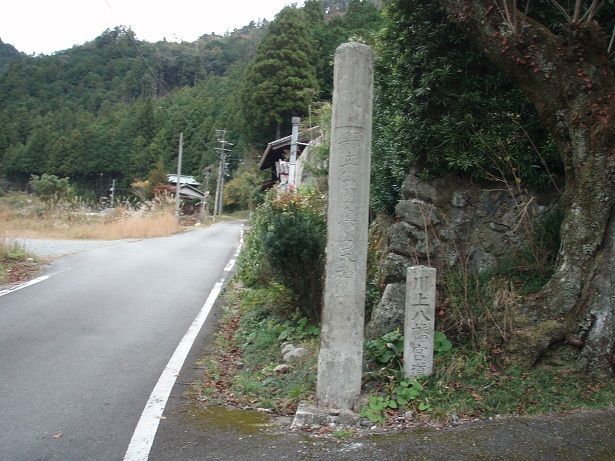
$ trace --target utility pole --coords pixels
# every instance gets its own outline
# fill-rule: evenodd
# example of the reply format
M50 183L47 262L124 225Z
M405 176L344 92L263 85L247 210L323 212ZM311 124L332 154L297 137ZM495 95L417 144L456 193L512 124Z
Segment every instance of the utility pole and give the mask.
M213 218L222 214L223 208L223 199L224 177L224 173L226 161L226 153L231 151L230 149L226 149L226 145L233 145L226 141L227 129L220 130L216 130L216 134L221 138L218 140L221 144L221 148L214 149L220 153L220 160L218 172L218 178L215 197Z
M115 189L116 179L113 179L112 182L111 192L111 196L110 207L112 208L114 207L114 203Z
M206 207L208 203L207 196L209 184L210 175L211 171L211 166L208 166L203 170L205 181L203 192L203 198L201 210L202 215L206 214L205 213Z
M289 180L289 185L291 189L296 187L296 169L297 153L298 135L299 129L300 117L292 117L292 128L290 150Z
M180 183L182 164L183 139L183 132L180 132L179 142L178 165L176 187L176 216L179 221L180 215Z

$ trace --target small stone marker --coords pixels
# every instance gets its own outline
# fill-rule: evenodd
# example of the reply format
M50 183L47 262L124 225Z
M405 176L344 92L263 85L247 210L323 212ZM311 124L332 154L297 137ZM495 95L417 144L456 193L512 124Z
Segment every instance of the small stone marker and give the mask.
M361 389L367 248L373 88L373 54L368 46L357 43L344 43L337 48L335 55L331 142L329 166L329 187L327 233L325 290L321 329L321 342L318 365L317 400L319 408L351 409L359 396Z
M404 372L406 377L428 376L433 372L434 335L435 305L436 268L421 266L408 267L406 283L406 304L404 328Z

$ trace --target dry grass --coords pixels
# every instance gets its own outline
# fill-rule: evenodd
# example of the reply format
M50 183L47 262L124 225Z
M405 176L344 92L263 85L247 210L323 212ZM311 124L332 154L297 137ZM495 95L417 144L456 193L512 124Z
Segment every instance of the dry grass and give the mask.
M167 236L181 231L176 218L173 214L165 213L146 216L129 216L108 222L86 224L82 224L71 228L67 234L69 239L103 239L108 240L128 238L142 238Z
M20 197L3 198L0 204L0 236L32 238L73 239L100 239L109 240L129 238L142 238L168 236L178 232L182 229L178 224L173 211L166 203L152 203L147 210L132 211L126 208L119 207L106 214L88 212L86 208L74 209L58 209L52 210L44 209L36 199L30 197L26 198Z

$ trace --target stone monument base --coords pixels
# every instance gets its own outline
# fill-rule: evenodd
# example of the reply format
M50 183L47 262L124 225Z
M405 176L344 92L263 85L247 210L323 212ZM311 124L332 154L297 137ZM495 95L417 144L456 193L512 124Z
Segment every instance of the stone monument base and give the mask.
M333 409L322 409L306 403L300 403L292 422L291 429L301 429L310 428L314 426L327 426L331 425L340 426L357 426L359 422L359 416L351 410L343 409L339 410Z

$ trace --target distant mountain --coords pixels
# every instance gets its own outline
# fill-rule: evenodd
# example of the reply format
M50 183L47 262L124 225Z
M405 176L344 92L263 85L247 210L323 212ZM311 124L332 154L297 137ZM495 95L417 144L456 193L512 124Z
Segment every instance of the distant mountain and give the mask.
M24 54L19 52L15 47L7 43L4 43L0 38L0 75L3 74L7 67L13 62L21 58Z

